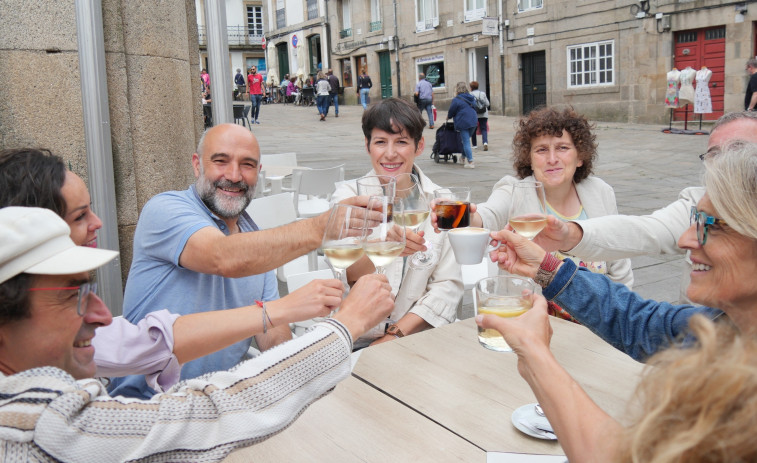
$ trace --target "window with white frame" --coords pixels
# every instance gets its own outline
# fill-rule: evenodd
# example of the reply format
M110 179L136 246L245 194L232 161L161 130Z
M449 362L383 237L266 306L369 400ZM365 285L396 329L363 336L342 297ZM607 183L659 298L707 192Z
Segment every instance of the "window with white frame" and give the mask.
M247 31L249 36L254 37L259 37L263 36L263 17L262 6L257 5L247 5L246 9L247 17Z
M307 0L307 14L308 20L315 19L318 17L318 0Z
M473 21L478 20L486 16L486 4L485 0L465 0L465 22L469 22Z
M518 0L518 11L524 11L536 9L539 9L543 7L543 0Z
M614 85L614 40L570 46L567 48L568 66L568 88L595 86Z
M285 4L285 0L277 0L276 5L276 20L277 28L285 28L286 26Z
M438 8L437 0L416 0L416 32L420 32L433 29L439 25Z
M380 13L380 0L370 0L371 16L371 22L376 22L381 20Z
M342 0L342 29L346 30L351 28L351 0Z

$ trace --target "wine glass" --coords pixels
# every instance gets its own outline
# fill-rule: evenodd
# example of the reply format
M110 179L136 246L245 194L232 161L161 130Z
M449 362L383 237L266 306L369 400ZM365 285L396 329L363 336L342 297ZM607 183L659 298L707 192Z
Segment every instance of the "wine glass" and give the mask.
M396 181L393 177L385 175L369 175L356 179L358 195L373 196L384 196L389 197L390 201L394 198L395 194Z
M513 191L509 214L509 224L517 233L531 240L546 226L547 222L545 193L542 182L534 181L522 181L513 185Z
M363 232L363 248L365 253L374 265L378 274L384 274L384 267L393 261L403 250L406 243L405 228L394 223L393 216L395 210L400 216L403 212L403 203L393 204L392 200L385 196L370 196L367 207L367 215Z
M342 277L345 270L363 256L362 236L365 223L366 210L360 207L341 204L336 204L331 210L322 241L322 249L337 279L345 283Z
M416 232L430 214L430 207L425 194L422 189L419 179L415 174L405 173L395 177L396 182L395 203L402 202L403 208L401 216L396 211L393 213L395 223ZM427 240L423 243L428 249L424 252L417 252L413 254L410 260L410 266L414 268L429 268L437 262L438 258L430 242Z

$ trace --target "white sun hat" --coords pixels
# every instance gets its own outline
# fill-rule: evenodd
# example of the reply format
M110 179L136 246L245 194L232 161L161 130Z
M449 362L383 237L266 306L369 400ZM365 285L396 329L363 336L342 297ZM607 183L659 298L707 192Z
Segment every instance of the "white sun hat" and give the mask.
M21 273L52 275L63 275L87 272L97 268L112 260L118 255L117 251L106 250L76 246L70 237L70 229L64 220L51 210L42 208L6 207L0 209L0 284Z

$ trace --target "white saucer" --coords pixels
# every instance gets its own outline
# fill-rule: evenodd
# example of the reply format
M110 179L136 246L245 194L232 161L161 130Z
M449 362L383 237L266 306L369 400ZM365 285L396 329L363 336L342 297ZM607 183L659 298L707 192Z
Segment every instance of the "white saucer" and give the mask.
M535 413L535 403L532 403L521 406L512 413L511 420L512 424L520 431L532 437L547 440L555 440L555 438L545 436L544 434L534 432L521 424L520 421L524 421L537 427L550 429L552 427L546 418Z

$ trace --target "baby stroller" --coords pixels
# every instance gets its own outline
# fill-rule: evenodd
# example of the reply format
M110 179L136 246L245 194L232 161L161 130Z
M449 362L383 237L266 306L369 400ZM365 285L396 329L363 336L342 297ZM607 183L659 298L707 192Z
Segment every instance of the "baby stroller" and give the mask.
M463 153L462 145L459 131L455 130L453 122L445 122L440 125L436 132L435 141L432 150L431 157L438 164L443 157L445 163L451 158L453 162L457 163L457 157L454 153Z

